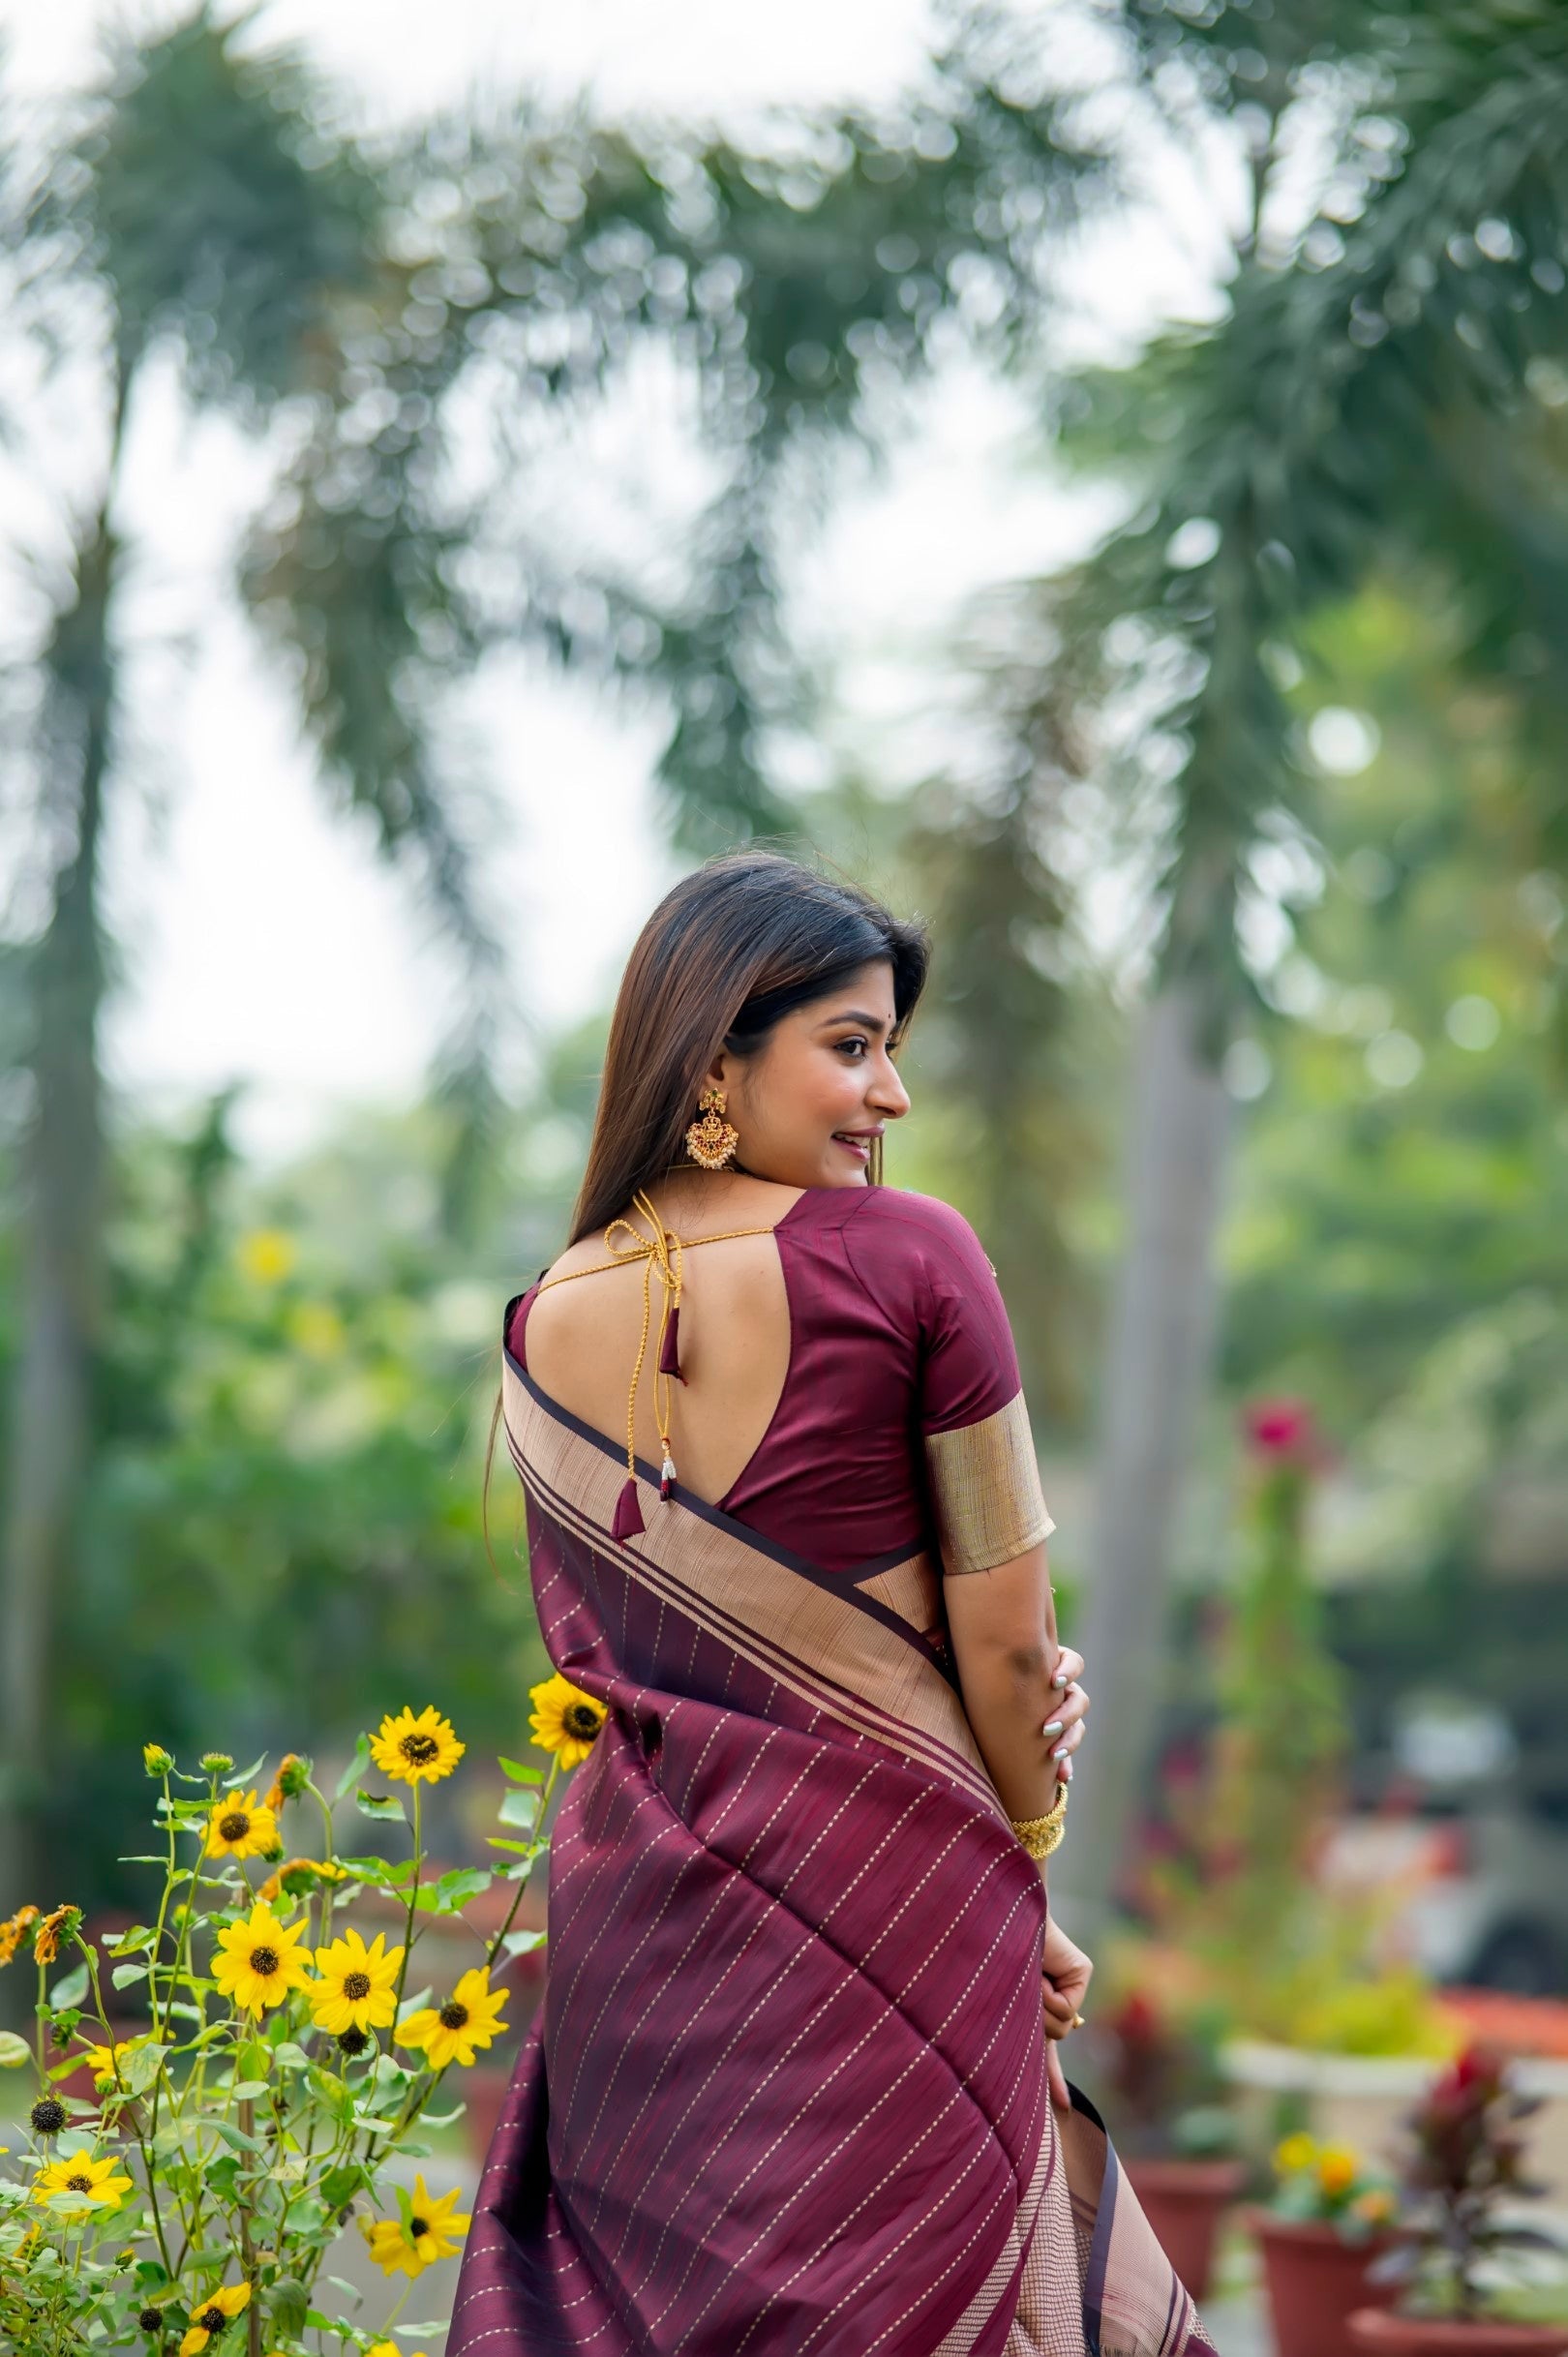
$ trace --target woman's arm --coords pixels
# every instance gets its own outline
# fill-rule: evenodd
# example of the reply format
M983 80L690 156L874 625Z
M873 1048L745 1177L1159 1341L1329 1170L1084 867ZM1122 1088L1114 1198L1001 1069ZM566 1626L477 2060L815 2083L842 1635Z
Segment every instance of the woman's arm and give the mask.
M1060 1776L1070 1776L1070 1753L1081 1738L1089 1700L1075 1680L1081 1658L1059 1647L1043 1542L1005 1563L945 1582L949 1628L967 1717L1008 1815L1021 1821L1044 1815L1057 1796ZM1043 2024L1048 2040L1047 2068L1053 2100L1065 2108L1070 2100L1055 2045L1074 2025L1094 1967L1049 1917L1042 1965ZM1046 1880L1046 1859L1038 1864L1042 1883Z

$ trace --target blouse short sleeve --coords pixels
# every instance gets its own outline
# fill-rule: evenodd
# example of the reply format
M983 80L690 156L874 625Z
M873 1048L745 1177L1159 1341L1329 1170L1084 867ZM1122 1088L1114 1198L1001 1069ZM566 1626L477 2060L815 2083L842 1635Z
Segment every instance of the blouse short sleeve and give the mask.
M947 1575L957 1576L993 1568L1028 1551L1057 1526L1045 1505L1010 1327L994 1270L971 1225L956 1211L930 1198L919 1198L923 1207L920 1421L928 1479Z

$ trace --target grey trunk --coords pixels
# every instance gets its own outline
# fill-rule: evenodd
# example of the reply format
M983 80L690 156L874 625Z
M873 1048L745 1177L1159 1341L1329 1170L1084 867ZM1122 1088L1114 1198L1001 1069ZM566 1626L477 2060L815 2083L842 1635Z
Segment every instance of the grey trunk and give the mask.
M45 1788L58 1598L70 1565L75 1518L90 1462L92 1375L101 1306L100 1261L104 1152L97 1034L104 981L98 872L111 721L112 678L107 627L116 548L105 514L78 562L76 602L58 620L48 654L52 693L47 739L46 808L66 840L55 875L51 916L33 961L31 1072L35 1089L25 1146L19 1258L20 1331L8 1417L4 1507L0 1529L0 1915L26 1901L49 1907L74 1895L40 1879L46 1867L37 1840L39 1801Z
M1093 1711L1070 1804L1069 1835L1050 1869L1053 1905L1075 1939L1093 1942L1104 1923L1143 1790L1160 1706L1173 1538L1196 1408L1207 1388L1216 1318L1215 1246L1230 1122L1228 1094L1197 1043L1197 999L1190 985L1164 987L1147 1007L1137 1049L1122 1189L1128 1225L1115 1286L1100 1399L1094 1514L1082 1626L1062 1632L1083 1650Z

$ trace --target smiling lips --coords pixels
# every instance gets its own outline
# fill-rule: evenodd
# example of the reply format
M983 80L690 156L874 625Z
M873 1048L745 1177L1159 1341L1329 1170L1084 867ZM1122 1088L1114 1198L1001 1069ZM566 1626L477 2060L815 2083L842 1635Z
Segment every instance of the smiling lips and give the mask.
M874 1139L883 1133L878 1129L861 1132L838 1132L832 1133L836 1141L844 1144L863 1159L868 1159L870 1146Z

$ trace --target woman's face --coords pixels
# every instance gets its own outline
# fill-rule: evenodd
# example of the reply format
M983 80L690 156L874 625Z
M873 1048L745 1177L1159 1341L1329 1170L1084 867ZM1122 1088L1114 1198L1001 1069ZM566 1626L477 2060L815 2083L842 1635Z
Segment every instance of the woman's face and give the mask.
M867 963L822 997L783 1015L755 1055L743 1058L722 1050L712 1073L728 1098L727 1117L740 1134L736 1158L747 1172L778 1183L812 1188L867 1184L871 1140L908 1110L910 1100L889 1054L895 1019L891 963L880 960Z

